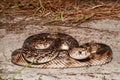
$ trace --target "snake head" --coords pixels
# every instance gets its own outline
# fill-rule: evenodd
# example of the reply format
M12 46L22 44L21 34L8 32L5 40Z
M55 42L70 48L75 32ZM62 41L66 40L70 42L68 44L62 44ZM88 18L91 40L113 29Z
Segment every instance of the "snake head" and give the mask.
M69 56L74 59L80 60L88 58L90 55L90 53L88 49L84 48L73 48L73 49L69 51Z
M100 45L99 44L92 41L93 42L87 43L86 43L80 46L80 47L85 48L91 53L95 53L100 49Z
M23 51L23 49L18 49L14 51L11 56L12 57L11 62L15 64L18 64L21 60L22 55Z

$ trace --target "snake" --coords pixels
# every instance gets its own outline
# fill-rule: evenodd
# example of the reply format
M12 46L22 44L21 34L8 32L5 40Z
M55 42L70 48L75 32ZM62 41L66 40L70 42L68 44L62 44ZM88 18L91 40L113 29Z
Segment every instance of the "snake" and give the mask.
M102 65L107 63L111 61L113 57L112 56L112 49L108 45L101 43L90 43L92 42L85 43L81 45L79 45L78 41L70 35L64 33L60 33L56 32L58 33L41 33L30 36L24 41L22 48L16 49L16 50L12 52L11 58L11 62L14 64L21 66L26 66L34 68L75 68L87 66Z

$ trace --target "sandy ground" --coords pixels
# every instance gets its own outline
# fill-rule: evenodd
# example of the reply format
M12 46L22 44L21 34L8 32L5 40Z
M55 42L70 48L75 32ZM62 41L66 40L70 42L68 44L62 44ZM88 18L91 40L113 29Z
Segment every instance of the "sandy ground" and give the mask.
M41 19L37 18L32 19L34 18L28 17L30 18L26 18L23 22L19 23L22 24L21 27L24 27L24 29L11 30L11 31L1 27L7 27L7 25L0 25L0 71L0 75L3 79L8 80L12 79L17 80L120 80L120 52L120 21L118 20L111 20L105 19L107 20L102 20L87 22L82 24L77 27L71 27L73 26L68 27L62 26L47 26L39 25L39 23ZM80 44L92 41L99 42L107 44L112 48L113 54L113 61L105 65L100 66L96 66L77 68L57 69L48 69L28 68L24 68L20 66L15 65L11 63L11 53L16 49L21 48L22 45L24 41L28 36L42 32L50 32L54 31L66 33L72 36L78 40L79 44ZM0 21L1 23L12 24L19 21L23 19L25 17L17 17L11 20L2 18ZM19 25L12 25L13 27L17 27Z

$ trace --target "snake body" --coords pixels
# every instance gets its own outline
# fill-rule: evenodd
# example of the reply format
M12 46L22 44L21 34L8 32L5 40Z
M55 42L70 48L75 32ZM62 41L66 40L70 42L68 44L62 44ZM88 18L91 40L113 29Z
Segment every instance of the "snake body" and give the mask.
M85 66L100 65L110 62L112 59L112 52L111 48L107 45L102 43L86 43L79 46L79 44L76 39L75 40L72 36L62 33L42 33L34 35L33 35L27 38L24 42L22 48L16 50L11 54L12 60L11 58L12 63L22 66L34 67L39 68L66 68L81 67Z

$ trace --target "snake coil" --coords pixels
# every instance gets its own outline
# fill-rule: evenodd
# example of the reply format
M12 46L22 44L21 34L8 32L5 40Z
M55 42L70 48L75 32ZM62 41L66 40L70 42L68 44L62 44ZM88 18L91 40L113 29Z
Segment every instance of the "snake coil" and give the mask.
M112 59L112 52L111 48L107 45L102 43L85 43L79 46L79 44L76 39L71 36L67 34L61 33L39 33L41 34L36 34L29 37L24 41L22 48L18 49L13 52L11 56L12 58L11 60L14 64L22 66L34 67L41 68L66 68L79 67L88 66L97 65L101 65L110 62Z

